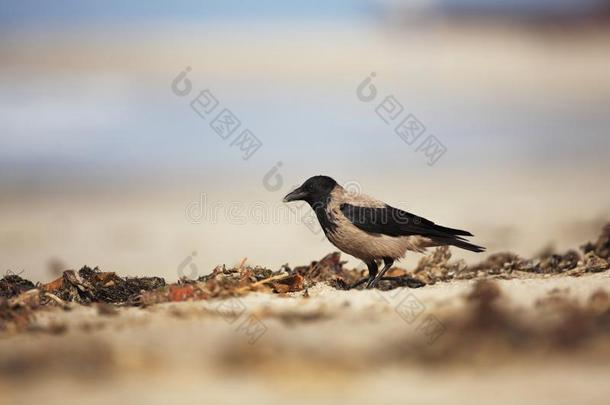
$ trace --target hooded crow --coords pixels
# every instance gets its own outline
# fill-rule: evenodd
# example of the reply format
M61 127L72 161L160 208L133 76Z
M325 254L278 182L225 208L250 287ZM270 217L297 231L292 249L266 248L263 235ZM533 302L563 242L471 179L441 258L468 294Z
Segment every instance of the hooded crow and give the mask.
M307 202L314 211L325 234L329 241L342 251L364 261L368 267L369 275L366 288L374 288L396 260L402 258L408 251L423 252L429 247L448 245L475 252L483 252L485 248L470 243L463 237L474 236L469 232L437 225L431 221L393 207L376 199L363 195L352 195L330 177L321 175L310 178L299 187L284 197L284 202L300 200ZM384 260L384 267L378 272L377 261Z

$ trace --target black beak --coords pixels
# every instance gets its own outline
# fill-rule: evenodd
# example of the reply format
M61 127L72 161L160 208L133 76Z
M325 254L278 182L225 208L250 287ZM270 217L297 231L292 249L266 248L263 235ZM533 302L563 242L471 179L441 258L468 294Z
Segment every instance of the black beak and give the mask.
M304 191L299 188L298 188L288 194L284 197L283 202L289 202L294 201L301 200L305 199L308 195L307 192Z

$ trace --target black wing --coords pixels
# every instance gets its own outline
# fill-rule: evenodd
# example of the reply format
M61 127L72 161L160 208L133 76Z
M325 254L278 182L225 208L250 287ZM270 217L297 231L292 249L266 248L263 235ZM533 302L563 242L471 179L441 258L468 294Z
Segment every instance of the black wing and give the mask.
M435 224L431 221L426 219L387 205L381 208L377 208L357 206L345 203L339 207L345 217L358 228L369 233L382 234L390 236L404 236L417 235L427 237L441 245L450 245L477 252L482 252L484 248L470 243L463 238L463 236L474 236L469 232L462 230L445 227Z

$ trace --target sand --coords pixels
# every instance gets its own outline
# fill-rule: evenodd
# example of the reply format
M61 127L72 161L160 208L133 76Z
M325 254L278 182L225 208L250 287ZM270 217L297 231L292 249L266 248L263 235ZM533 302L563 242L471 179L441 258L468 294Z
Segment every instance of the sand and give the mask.
M436 403L440 401L455 403L489 402L500 403L606 403L610 392L610 352L608 326L564 342L555 338L570 331L557 328L563 316L578 307L583 318L610 308L607 294L599 293L610 279L608 272L577 277L562 275L491 281L464 280L437 284L418 289L400 288L389 291L340 291L321 283L306 291L281 296L255 292L239 298L159 304L145 308L128 307L110 310L96 306L76 306L68 311L53 307L36 313L33 331L0 338L0 404L81 402L88 403L136 402L141 403L300 403L345 401L349 403ZM433 339L422 330L421 323L432 316L441 321L445 331ZM510 317L511 321L486 325L480 308L493 307L493 318ZM498 298L473 298L473 290L484 295L491 285ZM244 310L236 318L227 315L237 301ZM515 324L530 325L511 338ZM410 310L404 309L404 303L411 303ZM575 322L574 328L588 328Z

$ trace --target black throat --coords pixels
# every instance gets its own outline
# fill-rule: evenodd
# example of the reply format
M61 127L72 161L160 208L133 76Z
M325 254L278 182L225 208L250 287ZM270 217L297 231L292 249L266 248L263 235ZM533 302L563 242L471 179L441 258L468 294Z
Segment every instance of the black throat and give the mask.
M334 220L329 214L327 208L330 200L330 196L324 196L326 197L316 199L315 201L309 203L311 207L314 211L323 230L325 234L334 233L337 227L337 224Z

